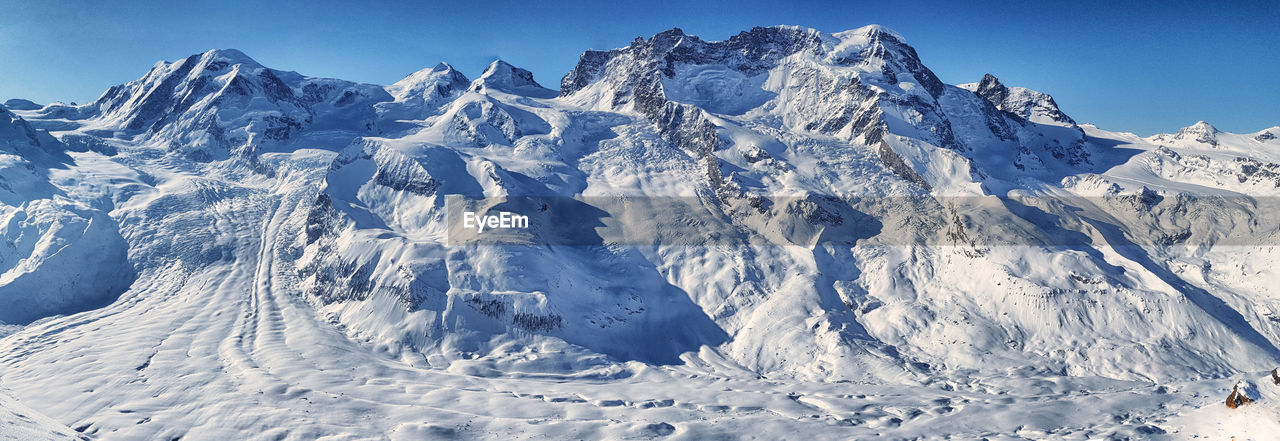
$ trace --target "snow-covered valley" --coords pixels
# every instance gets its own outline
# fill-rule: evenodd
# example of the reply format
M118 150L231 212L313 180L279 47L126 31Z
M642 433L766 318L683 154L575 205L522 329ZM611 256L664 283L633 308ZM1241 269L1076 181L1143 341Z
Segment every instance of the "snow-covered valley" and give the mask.
M216 50L156 65L141 79L112 88L85 106L9 101L0 113L0 412L0 439L894 439L1275 439L1280 436L1280 389L1266 372L1280 365L1280 273L1280 126L1250 134L1223 133L1206 123L1146 138L1075 122L1045 93L1001 84L993 75L958 87L940 82L899 34L875 25L833 34L783 26L754 28L722 42L703 41L676 28L610 51L587 51L554 91L520 68L497 60L474 82L444 62L383 87L266 68L238 50ZM457 228L462 209L527 215L528 229L476 233ZM1256 402L1238 410L1222 406L1232 386L1243 379Z

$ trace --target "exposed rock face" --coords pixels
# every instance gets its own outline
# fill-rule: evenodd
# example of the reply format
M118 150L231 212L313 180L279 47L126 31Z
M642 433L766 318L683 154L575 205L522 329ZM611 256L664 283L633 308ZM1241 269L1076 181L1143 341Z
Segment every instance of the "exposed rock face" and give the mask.
M945 86L919 62L916 53L895 34L873 26L835 35L826 35L810 29L787 27L757 27L720 42L708 42L673 28L645 40L637 39L627 48L584 53L577 67L562 79L561 96L595 102L612 109L638 111L656 124L665 137L703 161L709 181L723 197L737 192L726 186L724 174L712 153L722 145L707 109L735 114L761 108L781 117L783 125L877 145L888 131L884 108L889 105L891 117L905 108L919 108L917 122L940 146L961 148L935 102L945 91ZM887 93L885 87L900 91L900 83L923 87L923 95ZM766 75L781 76L784 84L760 88ZM736 96L742 100L724 101L719 96Z
M972 90L977 94L993 104L1000 110L1010 113L1024 120L1060 123L1074 126L1076 122L1063 113L1050 95L1020 87L1010 88L1001 83L996 77L990 74L985 74L983 78Z
M1005 86L994 76L988 73L984 75L974 91L980 96L998 106L1003 107L1009 95L1009 89ZM1007 109L1001 108L1002 111Z
M960 87L973 92L991 104L994 108L1008 117L1004 119L1010 122L1002 128L998 124L991 127L994 133L1010 133L1009 137L1018 141L1019 156L1016 162L1020 169L1025 171L1027 166L1042 165L1045 158L1040 158L1030 149L1037 147L1045 150L1052 159L1076 166L1091 164L1090 154L1085 147L1086 137L1084 131L1073 120L1060 110L1053 98L1047 94L1020 87L1007 87L991 74L985 74L979 83L961 84ZM1044 139L1045 132L1053 133L1053 137ZM1055 130L1056 126L1067 130Z
M1226 399L1225 403L1228 408L1235 409L1243 405L1251 404L1254 400L1250 398L1244 393L1240 391L1240 385L1234 385L1232 391Z

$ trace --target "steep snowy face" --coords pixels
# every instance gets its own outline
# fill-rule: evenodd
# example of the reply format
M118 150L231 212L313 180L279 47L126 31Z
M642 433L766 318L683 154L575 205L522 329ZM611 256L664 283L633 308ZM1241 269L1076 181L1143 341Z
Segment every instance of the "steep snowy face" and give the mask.
M250 153L263 143L287 141L306 129L343 130L369 134L375 130L373 104L393 99L382 87L337 80L304 77L295 73L268 69L237 50L213 50L172 63L160 62L141 79L111 88L99 99L83 108L94 120L94 126L117 132L117 136L137 136L164 143L194 159L207 160L226 157L230 153Z
M486 147L491 145L516 146L518 140L529 135L544 135L552 128L534 112L503 102L499 97L523 101L535 98L546 98L554 96L554 92L540 87L525 70L512 67L501 62L494 62L482 77L471 83L467 89L459 90L448 100L431 107L430 111L420 113L417 119L424 120L415 123L409 132L412 138L421 142L454 146ZM532 138L524 138L527 143Z
M579 63L561 82L561 94L566 96L575 94L591 85L603 82L615 98L605 102L616 106L625 100L625 86L634 86L656 74L661 74L666 78L677 77L676 69L685 65L719 64L740 73L759 73L775 66L782 58L808 48L816 48L821 45L821 39L816 31L784 27L762 28L758 27L721 42L707 42L695 36L691 36L676 28L655 35L647 40L637 38L629 47L607 51L588 51L583 54Z

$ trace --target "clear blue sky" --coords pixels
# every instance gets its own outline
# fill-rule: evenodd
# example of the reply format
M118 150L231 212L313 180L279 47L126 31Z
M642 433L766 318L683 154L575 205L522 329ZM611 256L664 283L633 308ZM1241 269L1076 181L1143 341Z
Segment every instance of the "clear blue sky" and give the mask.
M447 60L473 78L496 57L531 70L542 84L555 88L583 50L623 47L637 36L648 36L674 26L707 39L722 39L755 25L796 24L831 32L877 23L901 32L945 83L972 82L990 71L1005 82L1051 93L1070 116L1109 129L1148 134L1171 131L1204 119L1228 131L1251 132L1280 124L1280 3L1275 0L1202 5L1193 2L1144 5L1121 0L1056 2L1018 1L972 4L939 1L803 2L780 1L619 3L603 1L545 2L457 1L426 3L273 0L168 1L0 0L0 100L20 96L43 103L55 100L87 102L110 86L140 77L158 60L173 60L212 48L238 48L269 67L386 85L413 71Z

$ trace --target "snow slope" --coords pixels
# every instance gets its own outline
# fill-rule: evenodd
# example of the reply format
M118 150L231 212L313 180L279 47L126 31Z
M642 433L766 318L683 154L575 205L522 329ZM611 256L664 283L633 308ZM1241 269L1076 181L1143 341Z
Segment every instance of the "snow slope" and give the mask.
M553 92L525 70L497 60L473 82L443 62L385 88L270 69L235 50L218 50L156 65L144 78L112 88L94 103L5 111L0 121L0 230L9 245L0 249L0 321L25 325L0 339L0 382L12 397L0 409L35 409L80 434L103 439L707 438L711 437L973 439L1174 438L1236 430L1216 423L1242 417L1214 410L1236 379L1280 365L1280 305L1271 293L1276 279L1280 127L1245 136L1220 132L1205 123L1149 139L1077 124L1045 93L1003 85L993 76L962 86L943 85L899 34L875 25L837 33L782 26L753 28L723 41L706 41L674 28L615 50L587 52ZM528 214L531 228L486 236L457 228L463 209Z
M52 419L33 410L23 404L0 392L0 440L11 441L77 440L83 440L88 438L73 431Z

